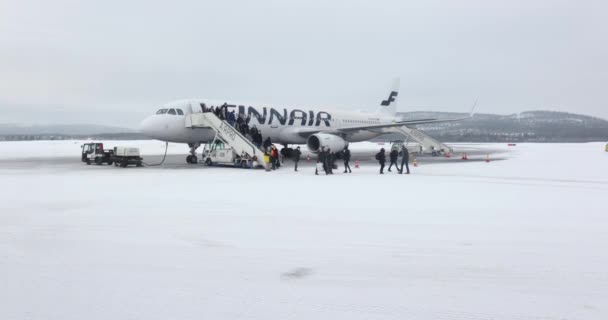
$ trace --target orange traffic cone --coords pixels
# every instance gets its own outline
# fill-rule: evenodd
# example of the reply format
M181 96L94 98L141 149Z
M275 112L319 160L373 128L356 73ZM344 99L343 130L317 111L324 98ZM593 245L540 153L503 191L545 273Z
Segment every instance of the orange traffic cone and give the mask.
M359 161L357 161L359 160L355 161L355 168L359 168Z
M485 162L489 163L490 161L490 157L488 153L486 156Z
M414 158L413 162L413 166L416 167L418 166L416 158Z

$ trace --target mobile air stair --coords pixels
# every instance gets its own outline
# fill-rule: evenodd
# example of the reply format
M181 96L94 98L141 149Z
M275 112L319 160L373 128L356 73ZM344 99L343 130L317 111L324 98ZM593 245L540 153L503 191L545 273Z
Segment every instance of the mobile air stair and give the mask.
M425 133L417 129L416 129L403 126L394 128L398 132L403 134L419 143L425 151L430 153L434 150L438 152L447 153L452 153L453 149L446 145L431 137Z
M218 139L222 140L228 148L233 149L236 154L240 155L244 154L257 161L261 165L265 166L264 158L264 152L255 146L253 142L252 142L226 121L222 120L211 112L207 112L203 113L193 113L186 116L185 126L188 128L210 128L214 130L216 135L214 141L214 142Z

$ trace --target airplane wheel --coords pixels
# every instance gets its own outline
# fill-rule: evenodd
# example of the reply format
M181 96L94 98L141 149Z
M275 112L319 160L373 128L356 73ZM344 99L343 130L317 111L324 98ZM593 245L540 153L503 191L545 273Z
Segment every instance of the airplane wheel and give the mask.
M189 163L193 164L197 164L198 162L198 160L196 156L191 156L190 160L191 162Z
M186 161L189 165L191 163L191 159L192 157L190 154L188 157L187 155Z

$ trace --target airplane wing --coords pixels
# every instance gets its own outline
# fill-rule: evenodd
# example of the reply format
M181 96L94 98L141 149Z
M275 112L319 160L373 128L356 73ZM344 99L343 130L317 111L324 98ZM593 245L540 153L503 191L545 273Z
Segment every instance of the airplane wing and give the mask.
M450 122L466 120L471 118L472 114L465 117L458 118L440 119L420 119L400 121L388 124L369 125L361 126L356 126L344 128L329 128L325 129L321 128L302 128L298 133L300 136L305 137L320 132L331 133L335 134L346 133L350 133L360 131L372 131L390 128L413 125L436 123Z
M473 118L477 104L479 98L477 98L474 103L468 116L458 118L436 119L421 119L398 121L388 124L371 125L361 126L357 126L351 127L322 130L319 128L313 128L300 130L298 133L300 136L305 137L320 132L332 133L336 134L345 133L350 133L360 131L365 131L369 130L371 131L404 126L424 124L437 123L451 122L460 121Z

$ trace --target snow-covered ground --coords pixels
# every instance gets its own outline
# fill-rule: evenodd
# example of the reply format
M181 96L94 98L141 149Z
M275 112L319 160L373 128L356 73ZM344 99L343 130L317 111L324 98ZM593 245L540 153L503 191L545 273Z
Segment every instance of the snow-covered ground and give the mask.
M457 159L429 164L422 157L411 175L377 174L377 166L367 161L353 173L315 176L307 161L299 173L285 167L275 172L181 165L125 169L112 166L86 166L78 161L80 141L0 143L0 319L573 319L604 319L608 318L608 155L602 143L574 144L465 145L456 147L486 150L504 150L507 161L465 162ZM73 163L40 162L39 166L18 165L19 158L74 157ZM144 153L157 154L164 150L163 142L141 141ZM185 154L184 146L171 144L169 154ZM352 146L357 149L378 149L376 143Z

